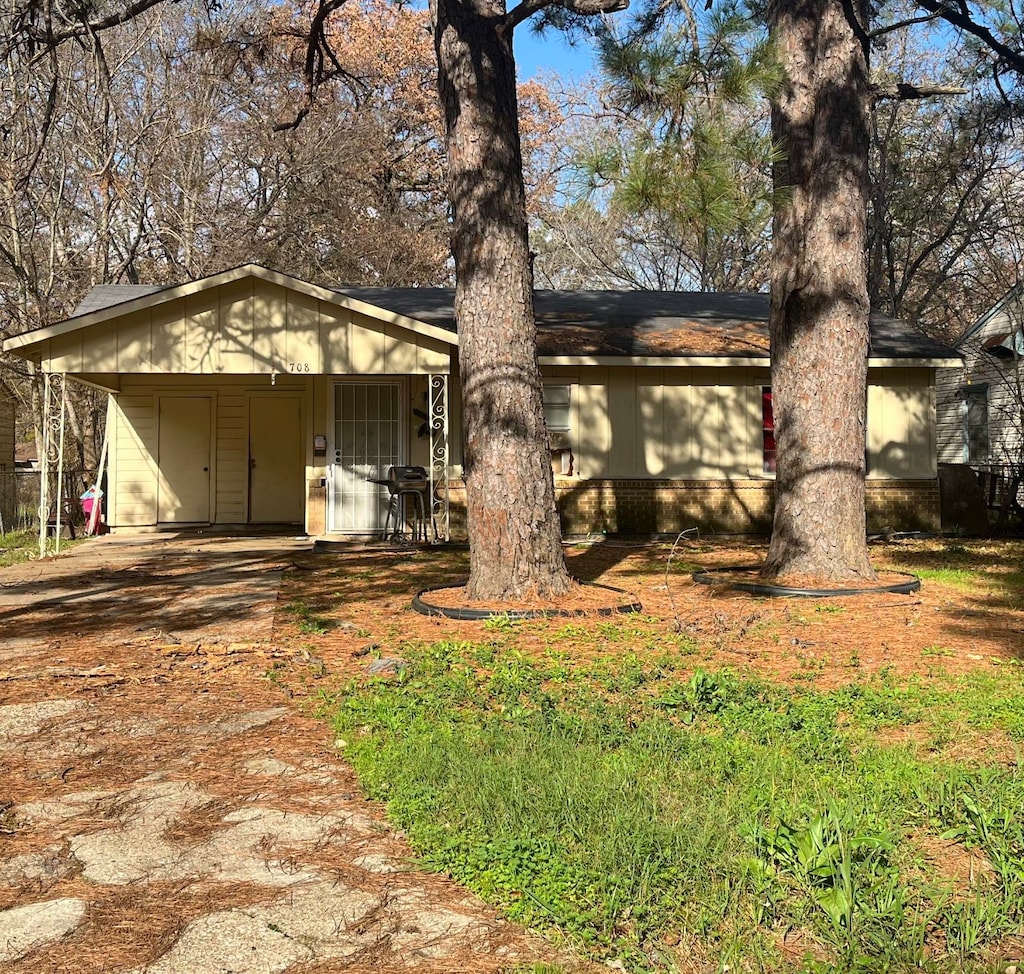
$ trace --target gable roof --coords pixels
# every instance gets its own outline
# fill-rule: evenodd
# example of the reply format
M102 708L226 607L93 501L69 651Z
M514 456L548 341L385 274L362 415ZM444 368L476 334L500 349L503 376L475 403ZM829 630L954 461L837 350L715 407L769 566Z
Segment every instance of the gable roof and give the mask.
M92 287L72 313L71 318L82 317L96 311L101 311L138 298L169 290L175 285L121 285L102 284Z
M717 293L595 290L581 291L537 290L535 296L539 354L546 363L626 359L708 359L719 365L731 360L753 364L768 364L769 295L761 293ZM257 277L457 345L453 288L378 288L356 287L325 288L252 264L180 285L100 285L92 288L69 319L7 340L3 347L14 349L248 276ZM952 349L917 332L903 322L878 314L870 315L870 358L873 364L910 360L920 364L959 364L959 355Z
M954 343L954 348L961 349L973 340L981 341L984 350L998 357L1011 357L1022 354L1024 350L1024 327L1021 322L1019 304L1024 293L1024 283L1017 283L1007 291L1005 295L968 327ZM1014 316L1015 308L1019 314Z

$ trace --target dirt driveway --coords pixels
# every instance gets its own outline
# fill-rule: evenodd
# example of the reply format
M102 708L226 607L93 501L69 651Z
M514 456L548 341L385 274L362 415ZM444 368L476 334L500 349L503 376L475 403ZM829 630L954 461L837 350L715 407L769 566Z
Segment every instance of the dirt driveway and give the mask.
M112 537L87 542L62 558L0 570L0 971L39 974L143 974L269 974L279 972L489 971L553 959L551 948L501 920L456 885L410 869L406 845L385 825L379 808L362 801L349 771L336 755L328 725L311 718L266 675L301 649L271 638L281 574L310 544L293 538Z

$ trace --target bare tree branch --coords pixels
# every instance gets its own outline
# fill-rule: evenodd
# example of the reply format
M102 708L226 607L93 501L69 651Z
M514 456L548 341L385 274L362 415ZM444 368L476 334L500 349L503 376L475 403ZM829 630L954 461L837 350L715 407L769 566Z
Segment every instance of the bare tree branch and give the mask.
M18 178L17 189L19 193L24 191L38 164L44 150L54 119L57 100L59 74L56 62L56 48L50 48L50 57L53 62L50 85L47 94L43 115L40 121L38 138L32 156Z
M933 13L925 16L910 18L876 28L868 32L868 37L873 40L891 33L897 32L914 25L932 22L941 18L941 14Z
M886 100L904 101L967 94L969 89L959 86L935 85L915 85L903 82L874 83L871 87L871 96L875 102Z
M915 0L919 6L937 15L952 25L976 37L997 54L1004 63L1018 73L1024 75L1024 56L1000 41L986 26L976 23L972 18L967 4L960 0L955 9L949 5L935 0Z
M554 6L582 16L592 16L616 12L626 9L630 0L523 0L519 4L506 14L503 19L506 29L513 29L531 16L547 7Z
M275 133L295 130L300 126L311 110L311 105L309 102L299 110L291 120L275 124L272 129Z
M346 74L328 42L325 30L327 22L332 14L343 6L346 0L320 0L311 23L305 65L305 75L311 96L315 89L324 79L324 67L326 62L333 64L336 73Z
M31 45L53 48L71 39L98 33L130 21L165 0L137 0L103 17L75 19L66 18L65 26L55 27L48 4L42 24L36 23L34 15L39 13L37 2L30 2L20 11L14 21L7 41L9 48L16 47L19 42L27 39ZM84 12L87 8L83 6L80 11Z

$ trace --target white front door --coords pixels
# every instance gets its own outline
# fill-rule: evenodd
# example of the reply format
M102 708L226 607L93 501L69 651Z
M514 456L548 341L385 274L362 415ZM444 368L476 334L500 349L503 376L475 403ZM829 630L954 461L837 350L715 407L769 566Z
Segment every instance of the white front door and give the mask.
M332 460L329 479L331 492L329 530L341 533L375 533L383 529L389 498L386 489L368 481L372 478L385 478L390 466L402 463L404 426L401 416L402 391L400 382L342 382L334 386Z

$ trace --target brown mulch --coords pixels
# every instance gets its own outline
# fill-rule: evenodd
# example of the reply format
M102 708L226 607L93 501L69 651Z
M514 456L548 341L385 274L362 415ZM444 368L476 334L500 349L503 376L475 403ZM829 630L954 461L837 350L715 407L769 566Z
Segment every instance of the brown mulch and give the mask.
M968 543L964 554L951 555L945 541L899 541L871 546L872 558L884 582L905 577L901 573L929 567L976 567L975 580L965 586L925 579L919 592L905 595L882 592L831 598L766 598L734 591L723 585L694 584L693 570L762 563L766 548L762 540L729 539L678 544L617 541L566 547L567 564L575 577L620 589L643 606L640 614L539 619L515 622L515 649L543 654L553 646L573 658L602 657L631 653L678 652L692 668L728 667L769 679L813 681L818 686L837 685L883 673L898 677L944 673L960 674L1024 662L1024 592L1002 580L1024 565L1024 542ZM458 606L462 590L440 588L467 576L467 552L427 548L397 552L355 549L349 552L300 556L284 580L281 601L307 604L333 627L321 635L307 636L304 643L332 676L356 676L365 670L366 656L400 656L404 641L477 640L492 638L493 622L423 616L410 608L413 594L428 588L430 601ZM567 607L594 610L608 605L607 590L579 585ZM278 615L277 631L282 637L301 638L292 619Z

